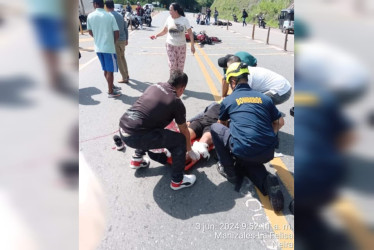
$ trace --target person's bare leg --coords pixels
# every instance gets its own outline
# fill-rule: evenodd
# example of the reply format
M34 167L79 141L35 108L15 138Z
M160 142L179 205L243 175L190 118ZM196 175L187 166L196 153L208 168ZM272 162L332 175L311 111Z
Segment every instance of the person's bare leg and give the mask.
M213 144L212 137L210 132L205 132L200 139L199 142L208 144L209 146Z
M44 52L43 50L43 56L44 56L47 68L49 81L52 87L57 89L59 87L58 84L60 84L59 79L59 66L58 53L53 51L49 51L45 50Z
M113 72L107 72L107 77L108 85L110 93L114 92L113 91L113 86L114 76Z
M104 75L108 84L108 93L113 93L113 72L104 71Z

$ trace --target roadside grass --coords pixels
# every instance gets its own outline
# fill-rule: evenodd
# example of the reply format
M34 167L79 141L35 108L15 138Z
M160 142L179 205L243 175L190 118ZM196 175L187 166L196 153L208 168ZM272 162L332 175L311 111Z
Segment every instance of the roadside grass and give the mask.
M216 0L211 8L213 13L215 6L219 13L218 18L224 20L229 20L233 21L232 14L236 14L239 22L242 22L241 17L243 8L247 10L248 15L247 22L257 22L256 14L265 13L265 19L267 26L274 27L278 27L278 16L281 10L287 8L291 4L292 0L261 0L263 1L255 0Z

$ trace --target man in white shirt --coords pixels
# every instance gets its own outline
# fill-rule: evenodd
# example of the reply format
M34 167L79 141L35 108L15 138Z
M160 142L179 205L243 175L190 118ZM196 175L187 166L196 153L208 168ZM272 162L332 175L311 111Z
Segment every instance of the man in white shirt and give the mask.
M268 69L260 67L249 67L250 74L248 81L249 86L254 90L261 92L270 97L275 105L278 105L285 102L290 98L292 89L291 84L282 76Z
M248 66L250 72L248 82L249 86L254 90L262 93L270 97L275 105L278 105L283 103L289 99L292 91L292 87L288 80L282 76L268 69L260 67L254 67ZM227 67L235 62L241 62L240 57L236 56L231 56L227 58ZM226 88L222 87L222 99L228 95L228 85ZM221 84L225 84L224 82Z

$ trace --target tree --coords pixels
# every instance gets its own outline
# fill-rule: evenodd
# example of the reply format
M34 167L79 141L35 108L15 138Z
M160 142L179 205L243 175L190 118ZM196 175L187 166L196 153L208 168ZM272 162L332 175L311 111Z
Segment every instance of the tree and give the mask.
M197 2L200 6L201 7L209 7L213 4L214 0L197 0Z
M116 4L120 4L124 5L125 4L125 0L114 0L115 5ZM127 3L127 2L126 1L126 3Z

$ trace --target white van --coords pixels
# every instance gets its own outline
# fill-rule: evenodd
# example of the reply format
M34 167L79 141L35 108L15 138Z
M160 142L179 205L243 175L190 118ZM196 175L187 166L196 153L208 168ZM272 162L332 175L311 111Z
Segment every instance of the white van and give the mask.
M123 8L123 5L121 4L114 4L114 11L118 12L119 14L123 15L125 11Z

